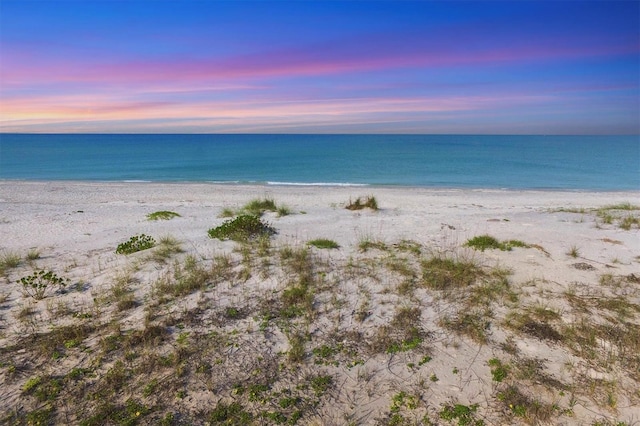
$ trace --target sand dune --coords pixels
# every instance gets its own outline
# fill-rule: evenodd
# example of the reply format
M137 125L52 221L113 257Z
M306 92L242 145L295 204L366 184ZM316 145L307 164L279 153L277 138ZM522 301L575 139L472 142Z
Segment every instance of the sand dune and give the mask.
M0 417L9 424L34 422L102 424L378 424L611 424L640 422L640 253L638 193L469 190L374 187L322 187L131 183L39 182L0 182L0 302ZM291 213L265 212L261 218L278 232L269 239L240 243L209 238L207 231L230 219L219 217L225 209L237 212L249 201L271 199ZM41 269L70 280L62 291L51 286L41 301L26 295L19 280ZM153 237L159 245L130 255L115 254L118 245L141 233ZM504 244L503 249L480 250L466 245L471 238L488 234ZM348 202L364 196L375 196L379 209L346 210ZM167 210L180 215L170 220L148 221L147 214ZM332 240L340 248L322 249L307 244L314 239Z

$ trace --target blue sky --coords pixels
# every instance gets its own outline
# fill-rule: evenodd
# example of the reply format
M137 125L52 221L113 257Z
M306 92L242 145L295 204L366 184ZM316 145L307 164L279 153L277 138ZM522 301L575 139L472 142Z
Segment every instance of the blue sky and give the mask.
M0 6L0 132L365 133L596 134L639 134L640 128L640 1L497 1L409 1L252 2L248 1L1 1Z

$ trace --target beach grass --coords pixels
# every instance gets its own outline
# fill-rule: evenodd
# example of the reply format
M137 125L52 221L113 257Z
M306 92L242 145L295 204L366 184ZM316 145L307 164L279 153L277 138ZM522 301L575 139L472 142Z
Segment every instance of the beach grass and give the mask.
M176 212L163 210L164 211L158 211L151 213L150 212L147 216L147 220L153 221L162 220L169 220L177 217L181 217L181 215L177 213Z

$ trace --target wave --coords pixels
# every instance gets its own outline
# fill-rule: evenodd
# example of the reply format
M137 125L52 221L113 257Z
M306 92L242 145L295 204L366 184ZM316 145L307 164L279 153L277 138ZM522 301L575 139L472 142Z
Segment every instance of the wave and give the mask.
M320 182L314 182L310 183L300 182L288 182L270 181L265 182L267 185L282 186L328 186L351 187L363 187L370 186L369 184L355 183L342 183Z

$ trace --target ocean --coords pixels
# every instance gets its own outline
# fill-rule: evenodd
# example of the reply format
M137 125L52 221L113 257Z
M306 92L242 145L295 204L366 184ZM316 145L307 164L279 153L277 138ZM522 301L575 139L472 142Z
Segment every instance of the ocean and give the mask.
M459 188L573 190L640 190L640 138L636 136L527 136L463 135L288 135L98 134L0 134L0 180L150 181L159 182L208 182L295 185L372 185Z

